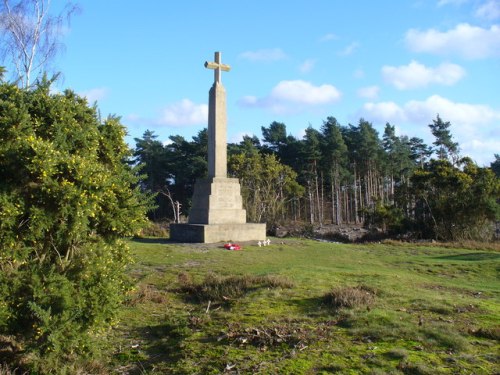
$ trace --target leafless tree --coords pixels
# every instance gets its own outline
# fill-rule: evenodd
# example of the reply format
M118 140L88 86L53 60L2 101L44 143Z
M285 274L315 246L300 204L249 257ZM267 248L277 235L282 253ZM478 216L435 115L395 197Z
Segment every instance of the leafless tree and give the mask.
M0 7L0 30L2 34L2 43L0 49L4 59L8 60L9 65L15 69L15 75L19 85L23 87L29 87L32 82L33 77L36 78L45 73L49 64L63 47L60 41L64 31L64 27L69 24L70 18L78 8L76 4L68 1L63 9L57 16L49 13L51 0L1 0Z
M158 191L160 194L168 198L172 208L174 217L174 222L176 223L180 223L180 209L181 205L179 201L174 201L171 193L169 189L165 186L164 189Z

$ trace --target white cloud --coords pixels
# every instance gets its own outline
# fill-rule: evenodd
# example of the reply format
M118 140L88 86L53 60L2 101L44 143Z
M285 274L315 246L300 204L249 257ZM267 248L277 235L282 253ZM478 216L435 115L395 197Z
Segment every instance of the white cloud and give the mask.
M427 138L427 142L433 142L427 126L439 114L444 121L450 121L452 125L451 133L459 143L464 155L469 155L479 164L487 162L488 153L492 155L500 149L500 140L491 137L491 128L500 121L500 110L496 110L486 105L462 103L454 102L437 95L433 95L422 101L412 100L401 106L393 102L366 103L358 115L368 120L382 124L387 122L409 126L418 126L418 129L424 129L424 134L416 134L420 137ZM413 129L409 134L415 134Z
M320 86L315 86L308 82L300 80L296 80L292 81L281 81L278 85L274 87L271 93L271 99L280 101L300 104L315 105L331 103L336 102L341 96L340 92L333 86L328 84L324 84Z
M259 106L259 98L258 98L255 96L245 96L239 100L239 103L244 106L249 107L255 106Z
M378 86L366 86L368 87L363 87L359 89L358 89L357 93L359 97L367 99L376 99L378 96L380 89Z
M329 41L338 39L338 38L335 34L331 33L329 33L324 35L320 38L320 42L327 42Z
M352 55L359 46L359 43L355 42L353 42L347 46L342 50L339 53L340 56L347 56Z
M239 101L240 105L247 107L253 107L266 108L275 113L285 114L286 113L296 113L315 106L334 103L340 99L341 95L340 91L332 85L326 84L315 86L309 82L300 80L292 80L290 81L281 81L274 87L269 95L262 98L258 98L254 96L246 96Z
M382 73L384 80L398 89L403 90L413 89L427 86L432 83L435 83L445 85L453 85L465 75L465 70L459 65L448 63L444 63L434 68L427 67L424 65L413 60L409 65L405 65L397 67L391 66L383 66Z
M303 73L307 73L311 71L314 67L316 63L316 60L312 59L307 59L300 65L299 70Z
M404 109L400 107L400 106L393 102L380 102L376 103L371 102L365 103L361 111L361 117L365 117L372 121L376 121L382 123L389 122L393 123L405 122L407 119Z
M134 122L134 123L142 120L141 116L138 115L134 113L132 113L125 116L126 121L129 122Z
M495 20L500 18L500 1L498 0L489 0L479 6L475 13L476 17L482 18L488 20Z
M405 37L408 48L415 52L423 52L432 53L440 55L458 55L470 59L479 59L494 56L500 56L500 26L496 25L492 25L489 29L463 23L458 25L453 29L443 32L433 29L422 31L415 29L411 29L407 32Z
M287 57L285 53L279 48L275 48L273 49L263 49L255 51L247 51L240 54L239 57L248 60L256 62L267 62L281 60Z
M437 5L440 7L442 6L449 5L454 5L458 6L468 1L469 0L439 0Z
M299 129L294 135L296 139L303 139L306 135L306 128L301 128L303 129Z
M353 74L353 77L357 79L360 79L365 77L365 73L364 70L359 68L360 69L356 69Z
M363 114L373 115L372 119L382 122L390 121L399 122L403 122L420 123L424 121L430 122L438 113L444 119L457 126L472 128L479 124L489 124L500 120L500 111L493 109L486 105L459 103L451 101L438 95L432 95L423 101L413 100L406 102L402 107L393 102L366 103L363 108Z
M108 89L104 87L99 87L101 88L94 88L80 93L80 96L85 97L86 97L88 102L91 103L102 100L106 97L109 91Z
M180 101L169 105L164 109L161 117L157 122L162 125L177 126L191 125L206 124L208 117L208 105L204 104L196 104L188 99L184 99Z
M483 105L453 102L438 95L432 95L424 101L410 101L405 104L405 111L410 119L419 119L425 116L428 118L434 118L438 112L443 119L463 128L471 129L480 124L488 124L500 120L500 111L493 110L490 106Z
M481 166L489 166L492 161L494 161L494 154L498 154L500 149L500 140L492 139L482 140L484 139L474 139L460 143L461 150L463 154L472 155L478 155L472 159Z

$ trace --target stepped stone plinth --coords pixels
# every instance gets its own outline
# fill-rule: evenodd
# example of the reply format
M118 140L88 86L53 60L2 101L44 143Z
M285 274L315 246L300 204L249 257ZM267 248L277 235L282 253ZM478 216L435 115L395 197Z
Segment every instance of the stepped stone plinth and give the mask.
M189 216L189 223L196 224L242 224L246 223L246 211L242 207L242 198L240 194L240 185L238 179L234 178L229 178L215 177L210 179L202 179L197 181L194 190L192 201L192 207Z

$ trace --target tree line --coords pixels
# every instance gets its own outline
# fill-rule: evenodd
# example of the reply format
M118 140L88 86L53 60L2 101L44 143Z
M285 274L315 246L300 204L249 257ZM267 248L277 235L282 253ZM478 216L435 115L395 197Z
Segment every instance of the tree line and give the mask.
M360 119L357 125L342 125L333 117L328 117L318 130L309 125L302 140L288 134L285 123L275 122L261 128L263 138L244 136L241 142L228 145L228 175L240 179L244 204L250 222L267 222L270 227L296 221L316 225L363 225L394 233L410 233L416 237L448 240L471 239L489 239L493 234L493 223L500 218L499 200L500 196L499 170L500 156L496 154L490 168L478 167L471 158L461 156L459 146L454 140L450 130L451 124L438 116L428 125L435 139L430 147L420 137L396 136L395 126L387 123L381 138L371 122ZM147 130L141 138L136 138L134 161L143 166L142 188L155 193L157 208L149 214L152 220L180 220L180 216L188 214L195 180L207 174L207 132L205 128L189 141L179 135L171 136L167 145L159 141L153 131Z

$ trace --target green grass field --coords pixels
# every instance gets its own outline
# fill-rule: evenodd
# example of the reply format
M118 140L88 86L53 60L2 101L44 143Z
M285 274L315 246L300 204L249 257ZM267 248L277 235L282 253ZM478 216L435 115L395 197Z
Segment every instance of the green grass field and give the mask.
M113 349L110 366L121 374L364 374L499 374L500 330L500 252L492 250L475 250L443 248L434 245L388 244L347 245L296 239L276 240L269 246L244 245L243 251L229 251L213 245L181 245L146 239L130 242L135 262L129 271L136 285L121 313L121 322L113 331L110 339Z

